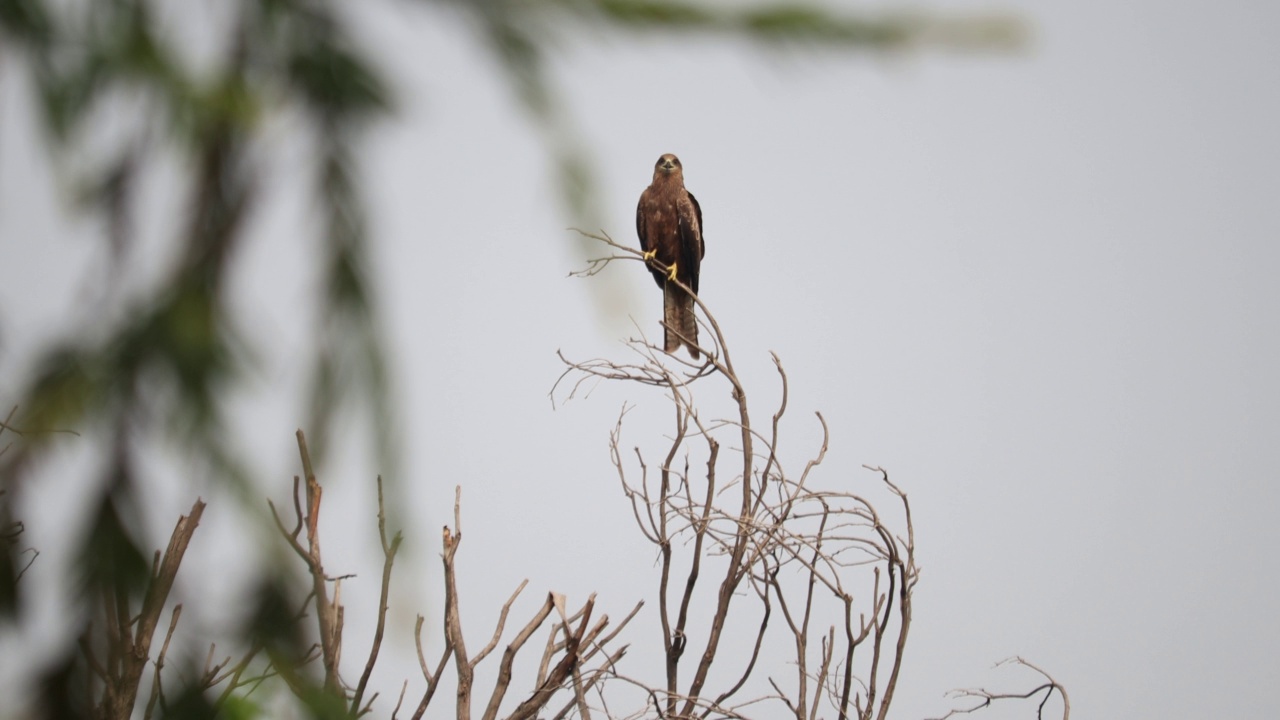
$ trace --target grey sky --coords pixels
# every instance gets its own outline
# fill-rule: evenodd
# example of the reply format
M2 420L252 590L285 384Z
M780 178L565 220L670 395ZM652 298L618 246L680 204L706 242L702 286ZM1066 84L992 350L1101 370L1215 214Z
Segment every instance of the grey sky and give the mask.
M917 55L889 58L769 50L734 41L612 36L564 44L552 67L566 107L594 159L603 230L632 245L635 202L661 152L677 153L704 211L706 243L701 295L718 315L762 423L778 397L768 351L777 352L791 377L789 463L798 468L817 445L816 409L828 419L833 446L818 481L875 485L862 463L884 466L912 498L922 574L897 716L940 714L952 686L1022 687L1031 680L989 665L1017 653L1065 682L1080 717L1262 717L1270 707L1280 628L1274 620L1280 497L1280 328L1280 202L1280 9L1263 2L1007 3L1033 26L1033 47L1018 56ZM555 350L576 358L623 357L634 326L656 338L662 298L639 264L625 264L589 281L565 277L582 264L543 150L488 55L447 12L381 4L361 23L399 92L399 115L374 133L364 165L376 243L376 277L399 382L412 546L396 621L439 612L438 526L451 522L453 485L463 485L464 565L477 637L519 579L530 577L527 606L551 588L580 599L593 590L615 617L654 587L653 553L633 528L607 455L606 439L624 399L637 405L626 442L653 447L668 415L659 393L608 386L553 410L547 394L561 370ZM289 274L306 250L295 234L307 210L285 193L262 218L240 276L245 328L264 354L262 377L244 399L244 434L279 500L297 466L291 440L299 404L278 389L299 383L296 310L310 279ZM87 245L39 234L60 228L46 183L24 183L12 130L0 135L0 365L12 373L30 344L71 314ZM332 465L330 568L370 562L373 462L353 436ZM638 646L651 641L656 625L653 602L630 631ZM373 572L343 589L352 605L377 593ZM192 500L178 495L156 523L164 529ZM702 399L719 412L726 394L708 384ZM252 552L256 539L228 540Z

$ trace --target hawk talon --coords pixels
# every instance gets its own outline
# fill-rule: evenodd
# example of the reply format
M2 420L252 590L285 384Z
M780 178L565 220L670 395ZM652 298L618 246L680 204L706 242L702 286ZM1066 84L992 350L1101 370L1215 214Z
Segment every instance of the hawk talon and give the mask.
M669 267L668 276L669 281L675 281L677 278L677 263L673 262Z
M656 257L657 250L656 248L643 253L642 260L646 262L652 260Z

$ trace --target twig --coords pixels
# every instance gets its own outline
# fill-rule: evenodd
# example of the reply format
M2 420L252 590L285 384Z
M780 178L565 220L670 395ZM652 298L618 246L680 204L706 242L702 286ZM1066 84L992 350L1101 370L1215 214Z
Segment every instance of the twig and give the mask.
M171 621L160 651L155 662L155 669L153 682L149 699L144 715L144 720L150 720L156 703L162 696L161 672L164 666L165 657L173 634L176 629L183 605L179 604L174 607L171 616Z
M444 571L446 587L445 628L446 641L453 651L455 668L457 675L456 700L456 711L458 720L470 720L471 689L474 673L466 651L461 622L456 577L455 557L462 537L460 514L460 502L461 486L456 486L455 491L455 503L454 510L456 533L451 532L448 526L444 527L442 533Z
M966 708L957 708L934 720L946 720L954 716L970 714L989 707L999 700L1020 699L1029 699L1042 692L1046 693L1037 707L1037 718L1043 718L1043 713L1046 703L1055 691L1061 696L1063 704L1062 720L1069 720L1070 712L1070 703L1066 689L1050 675L1042 669L1019 656L1014 656L997 663L995 667L1011 664L1021 665L1031 669L1046 679L1046 682L1024 693L997 693L978 688L952 691L949 695L956 698L969 698L981 700L976 705Z
M375 634L367 662L358 684L350 706L353 713L357 711L378 656L385 628L386 615L388 610L389 587L394 559L402 541L402 534L397 532L388 544L382 479L379 475L377 479L378 501L378 526L380 541L384 555L384 565L382 575L380 601Z
M502 635L510 608L524 588L527 586L528 580L524 579L504 604L502 607L498 621L495 627L494 633L489 643L470 661L473 669L496 647Z
M433 697L437 688L445 666L452 655L452 645L447 642L433 675L427 667L421 641L421 631L424 620L423 616L418 615L415 627L415 643L420 666L427 683L427 687L413 716L413 720L419 720L422 716Z

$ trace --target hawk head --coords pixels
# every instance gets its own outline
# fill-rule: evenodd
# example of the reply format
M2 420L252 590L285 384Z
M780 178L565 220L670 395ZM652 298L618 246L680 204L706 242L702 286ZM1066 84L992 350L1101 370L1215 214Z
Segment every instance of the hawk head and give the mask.
M655 165L654 177L655 181L665 176L677 175L682 177L682 166L678 157L668 152L660 157Z

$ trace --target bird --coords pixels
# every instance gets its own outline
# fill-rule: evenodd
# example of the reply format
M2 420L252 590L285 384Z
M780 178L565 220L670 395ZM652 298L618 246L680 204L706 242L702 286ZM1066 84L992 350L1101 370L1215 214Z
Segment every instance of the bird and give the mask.
M685 189L682 164L675 154L662 154L655 164L652 182L641 194L637 208L636 225L643 256L657 284L664 291L665 352L674 353L684 344L693 360L701 357L697 346L698 331L694 311L694 296L698 292L701 261L705 253L701 208L694 195ZM692 296L677 284L677 280L692 291Z

